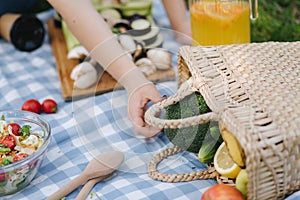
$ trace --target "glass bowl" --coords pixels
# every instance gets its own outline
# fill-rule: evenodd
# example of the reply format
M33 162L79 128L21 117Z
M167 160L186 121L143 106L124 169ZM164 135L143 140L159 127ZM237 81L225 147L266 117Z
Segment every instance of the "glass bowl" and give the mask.
M40 135L43 139L43 144L35 151L27 157L23 159L4 166L0 166L0 196L12 194L21 190L27 186L33 179L37 173L37 172L46 153L47 148L50 142L51 130L49 123L39 115L34 113L25 111L17 110L11 111L0 111L1 120L5 119L6 123L8 124L13 122L19 124L20 126L27 125L31 126L30 130L36 134Z

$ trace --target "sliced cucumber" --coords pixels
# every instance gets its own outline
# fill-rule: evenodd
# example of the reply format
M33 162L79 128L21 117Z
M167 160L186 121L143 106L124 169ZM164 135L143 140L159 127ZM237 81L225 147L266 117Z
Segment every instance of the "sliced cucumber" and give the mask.
M128 17L125 18L131 23L135 20L142 19L146 19L146 17L142 15L137 14L133 14L135 15L132 15Z
M148 49L159 48L163 46L163 36L160 34L158 34L156 39L153 43L146 46L145 45L145 49Z
M130 30L131 30L131 27L128 21L126 20L120 20L120 21L114 24L112 28L116 28L117 29L119 33L125 33Z
M153 14L151 13L152 7L152 2L150 1L132 1L120 6L119 8L121 12L124 17L133 16L131 15L137 14L145 16Z
M136 36L141 36L146 34L150 32L151 30L151 24L148 20L144 19L138 19L136 20L135 20L131 22L131 26L132 30L130 32L131 35Z
M156 41L157 39L157 37L160 31L158 27L152 27L150 31L146 34L139 36L132 36L134 40L141 42L144 42L145 45L150 45Z
M104 9L99 13L105 18L110 17L114 19L121 19L122 17L119 11L113 8L106 8L108 9Z

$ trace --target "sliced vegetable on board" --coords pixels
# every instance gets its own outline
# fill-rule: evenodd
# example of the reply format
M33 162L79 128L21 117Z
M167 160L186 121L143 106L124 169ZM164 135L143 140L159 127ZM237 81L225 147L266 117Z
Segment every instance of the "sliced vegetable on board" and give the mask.
M152 1L148 0L143 0L145 1L130 1L124 4L120 4L118 7L122 15L122 16L127 17L131 16L135 14L144 15L142 16L147 16L153 14L151 13L152 5Z
M135 19L137 20L133 20L130 24L130 25L132 29L130 32L131 35L135 36L139 36L144 35L150 32L151 30L151 24L149 20L145 19Z

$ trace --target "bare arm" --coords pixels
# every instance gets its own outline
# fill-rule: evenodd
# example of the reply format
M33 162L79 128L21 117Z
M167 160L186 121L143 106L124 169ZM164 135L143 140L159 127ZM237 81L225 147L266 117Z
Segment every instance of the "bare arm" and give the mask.
M184 43L190 44L191 42L191 29L189 20L187 16L187 8L185 3L184 0L162 0L165 10L170 22L171 27L175 32L178 41Z
M91 0L78 0L74 1L70 0L48 0L52 5L62 16L71 31L75 35L82 45L86 47L89 52L93 52L97 46L99 52L97 53L100 55L95 55L95 60L97 60L116 80L120 79L122 75L136 67L135 66L134 63L125 55L113 34L103 19L94 8L90 1ZM120 55L124 55L121 58Z
M103 66L103 68L115 78L126 90L128 94L128 113L131 120L137 133L149 137L153 136L161 130L159 129L149 126L143 121L145 105L150 101L157 102L161 100L160 95L153 83L149 81L135 65L130 57L123 51L116 38L106 23L93 6L90 0L48 0L51 5L59 12L69 28L83 46L90 52L92 57Z

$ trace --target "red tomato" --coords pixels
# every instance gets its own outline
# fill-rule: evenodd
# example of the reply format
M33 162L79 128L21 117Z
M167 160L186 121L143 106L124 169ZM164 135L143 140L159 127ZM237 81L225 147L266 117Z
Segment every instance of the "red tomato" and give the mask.
M50 113L56 113L56 112L58 108L57 104L54 100L50 99L45 99L47 100L44 100L41 106L42 106L42 109L44 112L49 114Z
M9 178L7 176L6 178L6 173L0 173L0 187L5 187L5 185L6 185Z
M30 100L25 101L23 105L22 106L22 110L33 112L39 114L40 114L41 110L41 104L39 103L40 102L34 99L28 99Z
M5 148L10 148L12 151L16 145L16 140L14 136L10 135L4 135L6 136L1 136L0 139L0 144L3 144Z
M9 126L11 126L12 130L12 133L17 136L20 136L19 132L18 132L20 128L21 128L19 124L15 123L10 123Z
M12 161L15 162L19 161L29 156L29 154L25 153L20 153L16 154L13 158Z
M0 173L0 182L2 182L6 181L6 177L5 173Z

